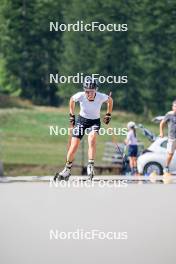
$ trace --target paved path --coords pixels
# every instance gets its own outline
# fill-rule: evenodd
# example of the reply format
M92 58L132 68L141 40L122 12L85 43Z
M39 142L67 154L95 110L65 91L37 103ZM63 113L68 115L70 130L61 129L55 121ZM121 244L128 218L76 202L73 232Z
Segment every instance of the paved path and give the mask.
M72 263L81 264L86 263L115 264L119 263L126 264L139 264L144 263L157 264L175 264L176 256L175 244L176 230L175 226L176 220L176 212L175 208L176 194L175 184L145 184L109 185L99 186L100 181L96 181L95 185L91 187L86 185L86 182L78 187L74 179L70 185L60 186L51 185L48 178L37 178L29 177L27 182L23 181L28 177L16 177L16 181L12 183L0 184L0 263L5 264L39 264L59 263L68 264ZM93 232L93 229L104 234L111 232L118 234L118 239L114 240L102 239L95 238L95 239L73 239L63 239L63 235L68 237L69 232L75 235ZM55 237L49 237L54 231Z
M107 181L111 182L116 181L125 181L129 184L138 184L142 183L146 184L153 183L151 184L158 183L163 183L176 184L176 175L170 176L172 177L154 176L155 177L140 176L136 177L132 176L110 175L102 175L100 176L95 176L93 179L94 182L103 181ZM0 177L0 183L4 183L23 182L50 182L53 180L53 176L16 176L10 177ZM75 181L87 181L89 177L85 176L71 176L69 180L70 182Z

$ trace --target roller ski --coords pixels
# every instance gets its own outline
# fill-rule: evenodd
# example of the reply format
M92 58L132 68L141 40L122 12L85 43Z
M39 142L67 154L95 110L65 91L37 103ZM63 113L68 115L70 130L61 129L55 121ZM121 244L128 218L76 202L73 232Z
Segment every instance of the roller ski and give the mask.
M54 181L56 182L57 181L63 181L61 180L66 181L68 181L70 176L71 176L71 166L66 165L64 169L60 172L57 172L54 177Z

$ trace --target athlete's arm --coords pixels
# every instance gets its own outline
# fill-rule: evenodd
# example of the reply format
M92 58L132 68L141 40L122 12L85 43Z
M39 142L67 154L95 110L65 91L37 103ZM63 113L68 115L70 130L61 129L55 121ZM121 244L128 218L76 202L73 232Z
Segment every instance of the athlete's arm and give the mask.
M113 100L110 96L106 102L107 104L107 113L111 114L112 113L113 105Z
M71 96L70 100L69 105L70 114L73 115L74 115L75 107L75 102Z
M106 101L107 105L107 112L104 118L103 119L103 120L105 124L109 124L109 123L111 119L111 115L113 107L113 99L109 96L108 100Z
M71 96L69 104L70 117L70 121L72 127L73 126L75 125L75 113L74 115L75 107L75 102Z
M160 137L164 137L164 128L166 124L166 121L162 120L160 123Z

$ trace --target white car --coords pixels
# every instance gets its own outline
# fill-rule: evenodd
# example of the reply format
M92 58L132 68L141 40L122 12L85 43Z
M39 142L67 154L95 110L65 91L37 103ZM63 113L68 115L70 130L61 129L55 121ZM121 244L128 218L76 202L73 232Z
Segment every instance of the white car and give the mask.
M163 168L165 167L167 154L167 143L168 139L167 137L161 138L162 137L157 137L155 141L138 157L137 165L138 169L138 172L143 175L148 175L152 172L155 171L158 175L162 175L163 173ZM176 174L176 151L175 153L172 160L172 161L170 165L170 172L174 174Z

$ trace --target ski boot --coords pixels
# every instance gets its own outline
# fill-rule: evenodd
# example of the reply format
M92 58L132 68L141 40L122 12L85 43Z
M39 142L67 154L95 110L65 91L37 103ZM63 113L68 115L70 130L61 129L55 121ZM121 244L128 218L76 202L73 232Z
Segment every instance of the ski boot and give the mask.
M70 176L71 176L71 168L68 168L66 165L65 168L59 173L58 171L54 177L54 181L56 182L58 180L59 181L63 180L68 181Z
M88 176L91 181L95 175L94 168L94 163L90 163L92 162L88 163L87 168L87 176Z

